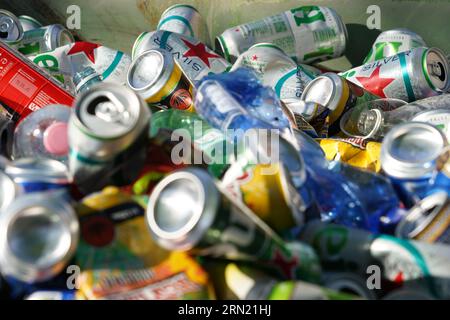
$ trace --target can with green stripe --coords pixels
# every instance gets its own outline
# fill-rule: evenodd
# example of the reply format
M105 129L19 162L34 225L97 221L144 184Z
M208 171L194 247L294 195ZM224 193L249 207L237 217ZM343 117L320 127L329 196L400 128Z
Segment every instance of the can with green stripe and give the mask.
M409 289L420 290L436 298L445 299L450 299L450 251L448 245L434 244L402 239L386 235L376 235L363 230L349 228L341 225L328 224L319 221L306 224L300 234L298 239L312 245L319 257L324 272L345 272L362 278L367 286L380 298L394 290L403 289ZM374 276L381 276L378 289L374 287L376 283Z
M152 32L145 32L138 36L133 46L132 55L133 60L145 51L153 49L164 49L170 53L178 63L190 81L199 81L202 77L211 73L220 73L227 72L231 67L230 63L207 47L204 43L197 39L169 31L159 30Z
M436 48L420 47L372 62L363 65L341 73L339 75L356 84L364 88L368 91L382 98L394 98L410 102L432 96L436 96L449 90L450 84L448 74L450 70L449 63L442 51Z
M125 156L127 152L138 148L141 141L148 131L150 112L145 102L129 88L115 84L100 83L95 85L89 90L80 95L74 103L74 110L69 120L68 129L68 137L70 150L69 157L69 170L72 175L77 186L84 193L96 191L110 183L121 183L115 179L114 174L119 173L121 167L126 167L123 163L131 159L131 155ZM130 181L135 177L129 177Z
M24 32L35 29L43 27L43 25L38 21L34 18L26 15L20 15L18 18L22 26Z
M30 56L45 52L51 51L59 47L75 42L74 38L70 32L63 26L59 24L55 24L35 29L32 29L24 32L23 37L21 40L11 45L23 54L27 56Z
M162 14L156 29L161 30L169 31L184 35L198 39L209 46L210 40L207 26L203 18L194 6L183 4L176 4L166 9Z
M229 61L234 61L239 55L247 50L256 43L269 42L277 45L281 48L292 58L298 62L309 63L315 61L325 60L341 56L345 50L347 38L347 32L346 27L341 18L334 9L321 6L302 6L271 16L227 29L221 35L216 38L215 47L216 51L222 54Z

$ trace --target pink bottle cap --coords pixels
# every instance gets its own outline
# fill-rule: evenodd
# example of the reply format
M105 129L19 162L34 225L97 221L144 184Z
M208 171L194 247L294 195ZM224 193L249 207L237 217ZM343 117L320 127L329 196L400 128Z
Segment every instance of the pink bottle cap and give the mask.
M67 128L68 128L67 123L61 122L55 122L48 127L45 131L43 137L43 143L46 150L51 154L58 156L63 156L67 154L69 150Z

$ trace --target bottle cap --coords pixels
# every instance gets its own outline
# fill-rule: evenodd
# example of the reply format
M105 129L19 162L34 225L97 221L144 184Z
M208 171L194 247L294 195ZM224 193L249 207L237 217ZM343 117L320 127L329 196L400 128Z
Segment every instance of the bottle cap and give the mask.
M68 153L69 147L68 143L67 130L67 123L61 122L56 122L51 125L45 130L44 135L43 143L46 150L50 153L57 156L62 156Z

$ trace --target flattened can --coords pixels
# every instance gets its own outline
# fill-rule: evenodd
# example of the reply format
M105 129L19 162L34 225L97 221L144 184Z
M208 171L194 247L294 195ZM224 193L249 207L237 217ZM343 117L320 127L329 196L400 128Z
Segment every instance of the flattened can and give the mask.
M42 159L28 158L22 158L6 164L5 171L14 181L18 185L22 188L25 193L37 192L53 190L67 189L72 181L68 173L67 167L61 162L55 160L43 158Z
M38 21L34 18L30 16L24 15L20 15L18 18L22 26L24 32L35 29L43 27L43 25Z
M144 32L137 38L133 46L132 53L132 58L134 59L143 52L152 49L164 49L171 53L174 58L179 64L188 78L192 81L196 81L200 79L204 76L210 73L222 73L228 71L231 67L230 63L220 56L215 53L204 44L198 40L193 38L167 31L160 30L153 32Z
M255 262L262 267L266 267L279 276L286 278L300 278L316 281L320 271L314 252L310 247L298 242L286 243L242 203L228 196L224 189L219 186L206 171L196 168L187 168L173 173L164 178L155 188L150 196L146 217L151 232L155 240L163 247L170 250L192 250L199 254Z
M60 84L44 71L33 63L23 55L1 42L0 43L0 57L4 66L0 78L0 87L2 87L0 94L0 99L4 108L11 118L16 124L30 113L47 105L52 104L59 104L71 106L74 99L72 95L63 88Z
M440 130L430 124L419 122L410 122L403 124L397 125L390 130L383 140L380 156L381 166L385 174L390 177L392 183L402 201L408 208L413 206L417 202L432 193L439 191L445 191L450 194L450 179L445 173L443 164L448 160L448 141Z
M435 96L445 92L449 89L450 83L448 74L450 70L448 61L442 51L436 48L431 48L420 47L372 62L363 65L338 74L343 77L370 92L382 98L394 98L410 102L428 97Z
M151 105L159 106L163 109L172 108L194 112L193 97L193 86L171 54L167 51L163 49L152 49L144 52L135 58L129 68L127 79L128 86L140 95L145 101Z
M312 102L328 109L330 127L329 130L331 135L332 135L340 131L340 119L345 112L359 104L369 101L380 99L381 98L358 86L342 77L334 73L324 73L314 79L307 85L302 94L301 99L307 102ZM322 111L324 110L318 110L317 114L328 115Z
M303 6L282 13L225 30L221 35L216 38L216 43L215 47L216 51L221 53L228 61L233 61L242 53L247 50L256 43L267 42L273 43L281 48L292 58L299 63L308 63L319 60L325 60L341 56L344 53L347 39L347 31L345 25L339 15L332 8L317 6Z
M34 283L49 280L61 272L73 256L78 243L79 227L77 216L69 203L57 193L38 193L26 194L19 197L0 215L0 269L2 274L26 283Z
M74 105L74 111L69 119L68 130L68 137L70 150L69 155L69 170L79 188L84 186L89 190L104 187L113 171L112 165L119 155L138 143L141 136L146 134L149 124L150 110L141 98L130 89L119 85L101 83L79 96ZM121 159L125 161L130 159Z
M17 17L12 13L6 10L0 9L0 41L10 44L20 41L23 37L24 31L21 23Z
M395 55L401 52L403 52L419 47L427 47L425 41L417 34L410 30L402 28L383 31L376 39L363 63L371 62Z
M195 38L209 46L210 40L208 29L206 24L203 18L195 7L185 4L176 4L166 9L162 14L157 26L157 30L163 30L173 32Z
M431 243L439 242L440 243L450 244L450 201L447 192L438 192L425 198L416 204L405 216L396 227L396 237L411 239Z
M23 38L19 41L14 44L12 44L18 51L27 56L35 55L41 53L53 50L57 48L74 42L75 41L72 35L66 28L59 24L56 24L34 29L24 32Z

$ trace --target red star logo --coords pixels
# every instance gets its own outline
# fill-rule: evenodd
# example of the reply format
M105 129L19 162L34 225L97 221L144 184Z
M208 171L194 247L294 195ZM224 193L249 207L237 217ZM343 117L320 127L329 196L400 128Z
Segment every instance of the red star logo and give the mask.
M403 273L401 271L395 276L394 281L396 283L403 283L404 281Z
M92 63L96 63L95 62L94 48L95 49L101 46L99 45L94 43L84 42L76 42L72 47L67 54L68 55L74 55L72 54L83 52Z
M256 61L258 57L255 55L253 57L252 55L252 60L255 61Z
M380 78L379 74L380 72L380 67L377 67L369 77L356 77L356 78L366 90L380 97L385 98L387 97L384 93L384 88L390 84L390 83L396 79L392 78Z
M273 260L273 264L280 268L282 272L282 273L287 279L291 279L295 277L294 271L296 267L297 267L299 262L297 257L292 257L290 260L286 259L284 255L277 249L275 252L275 256Z
M218 55L210 53L206 51L206 47L203 43L199 42L199 43L195 45L183 39L182 39L185 44L189 47L189 50L182 56L187 57L197 57L201 60L209 67L210 67L209 59L216 58L221 58Z

